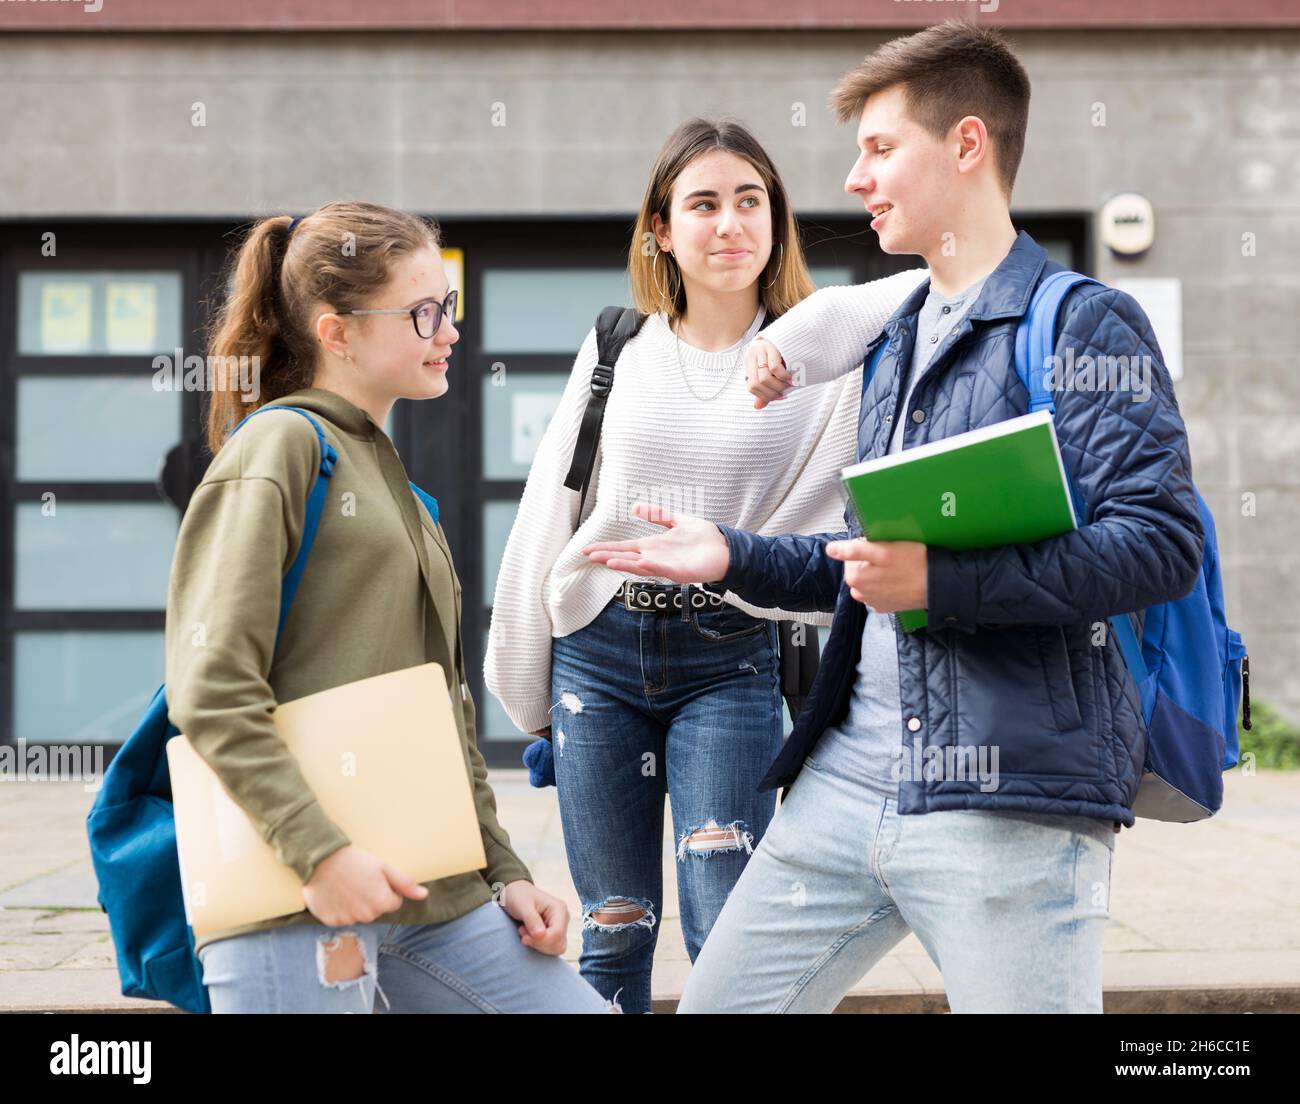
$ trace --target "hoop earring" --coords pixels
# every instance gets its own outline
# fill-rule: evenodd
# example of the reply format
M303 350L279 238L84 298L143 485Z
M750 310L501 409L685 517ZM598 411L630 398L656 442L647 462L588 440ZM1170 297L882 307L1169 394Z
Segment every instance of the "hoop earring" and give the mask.
M657 263L660 253L666 252L670 256L672 255L671 251L663 250L656 250L652 266L652 280L659 294L660 302L663 303L667 301L667 297L665 292L660 286L657 276ZM674 301L676 297L676 293L674 292Z
M760 285L764 290L768 290L774 285L778 278L783 262L783 242L779 246L780 253L779 254L778 268L771 282L765 285Z

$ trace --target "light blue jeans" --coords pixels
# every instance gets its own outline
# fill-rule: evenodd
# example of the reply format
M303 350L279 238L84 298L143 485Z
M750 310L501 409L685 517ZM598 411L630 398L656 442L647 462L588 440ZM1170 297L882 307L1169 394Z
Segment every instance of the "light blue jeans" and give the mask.
M497 1012L554 1013L609 1013L608 1003L564 960L521 945L516 921L491 900L460 917L440 924L395 924L382 921L335 928L319 924L298 924L231 937L205 945L199 952L213 1013L474 1013ZM361 945L363 973L349 980L324 982L325 947L347 933L354 933ZM330 978L345 972L332 968Z
M966 809L899 816L896 799L823 770L809 758L727 901L691 970L678 1012L831 1012L854 984L911 930L940 970L952 1012L1102 1012L1102 949L1115 835L1111 823L1067 816L1024 820L1011 813Z

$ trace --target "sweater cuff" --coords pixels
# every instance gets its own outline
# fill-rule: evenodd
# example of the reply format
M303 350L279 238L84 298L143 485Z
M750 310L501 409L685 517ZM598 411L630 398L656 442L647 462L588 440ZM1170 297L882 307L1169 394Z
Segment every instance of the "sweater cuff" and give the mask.
M268 841L274 848L280 861L294 870L304 885L309 881L320 862L351 842L350 838L329 818L318 801L314 799L295 812L281 820L269 834Z
M525 700L521 702L504 702L493 692L510 720L521 732L528 734L548 727L552 724L551 711L552 702L550 695Z
M788 312L757 335L767 340L777 349L787 370L792 376L792 389L826 382L825 366L822 362L821 343L822 337L815 328L806 324L797 309Z

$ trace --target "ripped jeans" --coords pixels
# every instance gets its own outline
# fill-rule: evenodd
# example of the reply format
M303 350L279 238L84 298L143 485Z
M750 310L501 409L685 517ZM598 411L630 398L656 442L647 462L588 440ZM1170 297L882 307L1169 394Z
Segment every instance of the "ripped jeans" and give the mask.
M674 830L677 883L682 935L693 963L728 896L774 816L776 793L756 788L781 748L783 721L776 622L754 618L730 604L693 610L629 611L616 596L585 628L552 641L552 739L557 789L569 868L583 912L581 975L625 1013L649 1013L653 957L663 911L664 797L669 794Z
M563 959L525 947L520 941L516 922L495 901L489 901L445 923L399 924L383 921L335 927L312 923L299 923L216 940L198 951L213 1013L607 1013L613 1010Z
M912 931L940 971L953 1013L1102 1013L1103 936L1107 922L1115 835L1110 822L1077 816L966 808L900 816L896 797L830 773L809 755L785 799L773 825L732 894L682 992L678 1014L829 1013L873 966Z

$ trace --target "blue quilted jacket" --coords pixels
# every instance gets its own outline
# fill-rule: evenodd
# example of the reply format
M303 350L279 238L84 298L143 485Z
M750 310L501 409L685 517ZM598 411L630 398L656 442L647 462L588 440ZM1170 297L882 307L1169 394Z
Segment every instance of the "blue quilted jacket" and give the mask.
M1151 326L1137 302L1121 291L1093 284L1075 288L1063 305L1056 354L1150 356L1150 395L1144 402L1122 389L1057 389L1055 423L1063 460L1086 504L1085 526L1039 543L978 551L928 550L928 628L899 634L900 740L914 762L949 746L997 746L999 785L981 793L979 778L918 778L907 769L900 784L898 807L903 815L966 808L1004 809L1089 816L1130 825L1146 748L1138 692L1111 632L1097 633L1105 618L1177 599L1191 590L1201 567L1204 532L1193 490L1186 430ZM884 456L895 417L905 416L904 449L1025 414L1029 398L1012 365L1015 329L1040 278L1061 268L1024 232L986 281L978 298L938 351L904 412L898 409L910 366L917 316L930 287L927 280L900 307L870 350L888 342L859 411L858 459ZM721 584L756 606L835 611L816 681L791 734L759 788L789 786L824 729L842 720L848 710L867 610L843 583L843 563L824 554L827 541L862 535L850 506L841 533L765 537L720 525L730 549L730 568Z

